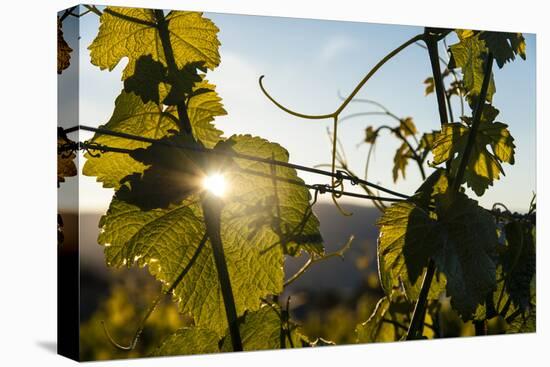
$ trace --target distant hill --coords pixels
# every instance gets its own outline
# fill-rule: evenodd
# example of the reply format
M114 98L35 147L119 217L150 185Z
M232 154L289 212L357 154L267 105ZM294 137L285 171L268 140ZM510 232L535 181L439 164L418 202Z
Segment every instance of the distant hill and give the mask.
M321 230L325 243L327 253L338 250L346 242L350 235L355 235L354 240L344 259L334 258L313 265L303 276L288 287L284 294L294 294L298 292L315 293L335 292L342 294L349 294L363 283L365 274L376 272L376 239L378 235L378 230L375 223L380 213L376 208L360 206L346 205L346 210L351 211L353 216L342 216L332 204L320 203L315 206L314 210L321 223ZM107 296L109 283L118 278L129 275L127 269L116 271L106 268L103 253L103 248L97 244L97 237L99 233L98 225L101 214L95 213L82 213L80 220L80 240L81 300L84 308L82 317L86 318L86 309L93 310L98 298L102 296ZM64 213L63 218L65 225L65 242L76 241L77 235L77 215ZM287 259L285 271L287 278L296 272L306 260L305 256ZM360 261L364 269L360 271L355 264ZM144 270L131 270L129 274L135 274Z
M335 251L342 247L350 235L354 235L354 239L343 260L339 258L331 258L313 265L309 269L302 277L288 287L291 292L303 290L318 292L332 290L347 293L357 289L362 282L365 273L376 272L376 242L378 234L378 229L375 224L380 214L379 210L373 207L346 205L346 210L352 212L352 216L343 216L333 204L322 203L315 206L314 210L319 219L327 253ZM289 258L285 271L288 277L295 273L307 259L303 256L297 259ZM360 260L364 261L365 255L368 260L368 264L362 263L365 268L362 273L355 264Z

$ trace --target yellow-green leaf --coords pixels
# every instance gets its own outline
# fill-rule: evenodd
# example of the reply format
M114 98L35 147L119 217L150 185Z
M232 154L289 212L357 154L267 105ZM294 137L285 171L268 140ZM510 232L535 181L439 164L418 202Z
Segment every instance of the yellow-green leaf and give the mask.
M281 317L283 311L277 305L263 305L259 310L246 313L240 321L239 330L244 350L247 351L277 349L296 348L302 347L302 341L306 339L300 334L294 322L282 320ZM222 351L232 351L231 342L229 332L222 342Z
M135 64L140 57L146 55L151 55L153 60L162 62L166 66L166 58L157 27L158 23L153 10L136 8L106 7L100 19L101 23L98 34L90 46L91 63L103 69L113 70L123 58L128 58L128 63L123 73L123 80L134 74ZM171 44L178 70L190 63L204 61L208 69L213 69L221 62L218 50L220 44L217 38L218 29L213 22L206 18L200 12L172 11L166 17Z
M307 188L289 183L288 181L302 182L298 177L295 170L285 167L276 167L271 176L272 167L268 164L235 158L227 161L220 168L227 184L227 189L221 221L221 236L238 314L242 315L245 311L259 309L263 297L282 292L284 253L297 254L304 250L322 254L323 248L318 222L309 205L311 197ZM99 223L102 229L98 242L104 246L107 261L110 266L147 265L151 273L168 287L191 261L205 233L204 220L200 203L200 192L194 192L177 200L177 195L172 196L167 207L153 209L143 208L136 204L123 201L126 185L116 193L109 210ZM197 326L207 328L222 335L227 326L225 311L210 244L208 242L197 256L181 283L174 289L174 296L182 313L189 314L193 317ZM278 145L259 138L248 136L233 136L215 148L221 152L247 154L262 158L272 158L288 162L288 152ZM154 145L144 151L152 165L144 173L167 164L172 172L177 162L177 154L174 162L166 163L166 155L179 148ZM161 190L166 189L162 175L154 175L157 188L143 195L158 195ZM204 170L196 178L200 181L208 173L209 163L196 160L197 170ZM180 184L187 185L191 179L187 178ZM189 165L189 160L181 161L182 166Z
M515 56L519 55L522 59L526 60L526 44L523 35L520 33L498 32L483 31L479 33L479 38L484 41L488 49L492 52L499 67L502 68L505 63L515 60Z
M434 92L435 88L435 85L433 77L429 77L424 80L425 88L425 94L426 96Z
M179 330L165 339L161 345L150 355L153 356L166 356L189 355L215 353L220 351L218 345L219 338L217 334L207 329L195 327L186 327Z
M412 118L413 117L405 117L407 118L400 119L400 124L399 128L402 135L405 136L411 136L416 135L418 131L417 130Z
M406 143L402 143L402 145L397 149L393 159L394 163L392 170L393 181L396 182L399 177L399 171L405 180L406 167L408 163L410 149Z
M170 131L178 131L178 114L175 107L170 107L165 109L153 102L143 103L140 97L132 93L122 92L115 102L115 109L111 118L103 128L111 130L153 139L159 139L171 135ZM227 114L215 90L215 86L204 79L195 86L195 90L202 90L204 92L190 98L187 112L191 122L194 137L205 146L211 148L221 140L222 131L216 129L212 122L215 117ZM82 173L88 176L96 176L97 181L102 182L104 187L118 189L123 178L134 173L142 173L146 166L126 154L111 152L105 152L98 157L94 157L87 153ZM91 142L111 147L128 149L147 148L151 143L142 142L108 135L95 134Z
M484 41L480 39L478 35L468 35L467 37L463 36L459 42L450 46L450 50L452 57L449 67L453 68L460 67L463 75L463 83L470 101L471 101L480 94L484 76L484 61L487 55L487 48ZM492 97L496 90L493 76L491 76L487 92L486 100L491 103Z
M378 261L381 284L387 296L391 295L394 289L404 286L410 299L417 299L428 260L436 250L438 243L437 223L427 211L411 202L401 202L392 205L385 210L383 215L376 224L381 228L378 240ZM437 277L430 289L430 298L434 299L438 297L444 285L444 279Z
M488 187L504 173L501 163L505 162L511 164L515 164L514 153L515 148L514 140L509 131L506 124L493 121L498 114L498 110L489 105L485 105L476 137L466 168L463 180L478 196L482 195ZM452 159L451 172L456 174L466 146L470 129L471 118L463 118L464 123L453 123L444 125L436 137L433 148L434 159L433 163L437 165Z
M132 93L122 92L116 100L113 114L108 122L101 127L110 130L155 139L159 139L167 135L169 131L177 129L177 113L173 110L164 110L154 102L143 103L140 97ZM140 173L145 169L145 165L135 160L128 155L115 152L106 152L97 157L93 157L89 153L85 154L86 161L83 168L83 174L89 176L95 176L97 181L102 182L105 188L120 188L122 178L133 173ZM91 142L115 148L130 149L144 148L150 145L149 143L96 133Z

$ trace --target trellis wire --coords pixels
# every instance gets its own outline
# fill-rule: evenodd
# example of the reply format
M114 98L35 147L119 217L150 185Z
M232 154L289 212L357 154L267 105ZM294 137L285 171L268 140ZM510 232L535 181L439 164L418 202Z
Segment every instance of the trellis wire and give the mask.
M398 202L408 198L407 195L385 188L381 186L359 178L351 176L345 172L339 170L334 173L316 168L309 167L272 159L252 156L236 152L221 152L206 148L175 143L167 141L159 140L111 130L103 128L96 128L84 125L80 125L64 129L63 132L67 134L81 130L137 141L161 145L204 153L225 156L258 162L276 166L281 166L311 173L335 178L340 181L347 180L353 185L361 184L400 198L381 197L337 190L326 184L308 184L301 181L283 178L276 178L292 184L303 186L321 193L338 193L344 196L374 200L379 200L393 202ZM132 150L121 148L111 147L94 143L81 142L77 143L68 143L61 147L59 151L64 151L80 149L84 149L88 151L112 152L130 154ZM251 174L261 173L250 171Z

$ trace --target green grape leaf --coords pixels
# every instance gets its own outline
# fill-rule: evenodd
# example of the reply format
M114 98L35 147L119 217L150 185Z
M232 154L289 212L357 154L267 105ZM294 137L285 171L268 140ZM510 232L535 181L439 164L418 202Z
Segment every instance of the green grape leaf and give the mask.
M57 27L57 73L60 74L66 69L70 66L70 61L71 55L69 54L73 51L64 38L62 28L62 22L58 16Z
M431 131L433 132L423 134L420 140L420 143L418 148L421 153L421 158L426 158L428 154L429 154L433 147L437 133L437 131Z
M269 164L234 158L232 163L223 164L228 190L222 214L221 235L238 314L259 308L261 298L282 292L284 253L297 254L304 250L323 254L322 239L319 232L319 223L309 205L310 195L307 188L282 181L274 183ZM108 265L113 266L131 265L148 266L150 272L168 287L187 265L195 252L204 234L202 211L198 202L200 198L198 193L182 197L180 204L172 204L165 208L145 210L136 205L123 201L125 188L116 193L109 210L99 223L102 229L98 242L104 246ZM222 335L226 327L226 318L209 242L200 253L188 272L184 281L175 288L174 295L182 313L190 314L194 319L196 325L210 329ZM234 136L216 146L216 150L228 153L234 152L288 161L288 152L278 145L259 138L248 136ZM301 182L294 169L276 166L275 177ZM189 161L184 159L181 163L184 171ZM156 151L157 144L146 150ZM195 159L196 166L200 169L200 164ZM171 203L178 202L173 196ZM152 167L159 163L154 161Z
M407 118L400 119L400 124L399 129L402 135L405 136L413 136L417 134L418 132L414 123L412 117L405 117Z
M77 175L77 169L75 163L76 155L74 151L70 150L71 151L58 152L57 157L57 180L58 184L65 181L65 177L72 177ZM57 145L59 149L66 146L73 142L66 137L64 133L62 135L58 135L58 141Z
M160 208L166 208L171 205L177 205L189 196L202 190L202 183L207 171L204 163L206 154L191 150L204 148L189 135L176 135L161 139L146 149L140 148L133 151L128 155L148 167L141 173L133 173L121 179L123 184L116 194L119 199L137 206L144 210L148 210ZM175 145L188 147L190 149L174 148Z
M377 133L372 126L368 126L365 131L365 142L371 144L375 142L378 135Z
M186 102L187 98L192 95L195 84L202 81L202 77L197 70L205 72L204 62L196 62L185 65L182 69L177 71L174 75L168 72L168 70L161 62L153 60L152 55L147 55L137 58L134 74L124 81L124 90L127 92L133 92L141 97L144 103L151 101L159 104L161 102L166 105L176 105Z
M515 333L531 333L536 332L536 308L537 307L533 306L526 315L520 315L511 321L507 330L506 333L510 334Z
M153 356L170 356L185 355L202 354L215 353L219 352L218 344L219 338L217 334L207 329L195 327L188 327L177 330L178 331L164 340L162 344L150 355Z
M471 101L480 94L484 76L484 63L487 53L487 48L484 41L479 38L479 36L472 33L458 33L460 41L455 44L450 46L451 58L449 65L450 68L461 68L463 76L463 85L467 92L467 97ZM488 87L486 100L491 103L492 97L496 91L494 81L494 77L492 76Z
M92 64L104 69L113 70L123 57L127 57L129 61L123 73L123 80L133 75L137 61L141 56L150 55L154 61L158 61L167 66L166 59L157 27L157 21L153 10L147 9L115 7L106 7L100 19L100 26L98 34L89 47ZM206 68L213 69L221 62L218 50L220 43L217 37L218 29L214 23L197 12L172 11L165 18L168 23L168 30L175 61L179 70L189 63L205 61Z
M425 210L429 210L430 206L435 206L435 200L438 196L438 195L447 193L449 186L449 179L445 170L438 168L426 179L416 191L414 195L409 199Z
M398 336L396 335L395 328L392 324L383 321L387 314L391 304L388 297L382 297L377 304L373 312L367 321L356 326L357 343L388 342L398 340Z
M281 310L278 306L272 305L263 305L259 310L248 312L242 317L240 321L239 330L244 351L295 348L302 347L302 341L307 340L299 332L295 324L291 322L287 323L281 320ZM232 346L229 331L222 344L221 350L227 352L232 351Z
M504 228L506 239L506 249L502 256L503 269L506 289L515 306L523 312L527 310L530 305L531 298L530 285L535 276L536 268L535 241L535 231L534 226L516 221L505 224Z
M115 108L113 114L107 123L101 127L112 131L141 136L146 138L159 139L169 134L169 131L177 129L177 113L173 110L164 110L158 105L152 102L144 103L139 96L132 93L122 92L115 101ZM123 178L132 173L142 173L146 166L127 155L114 152L106 152L97 157L93 157L89 153L85 154L86 161L83 167L83 174L89 176L96 176L97 181L102 182L104 187L118 189ZM115 148L130 149L144 148L150 145L149 143L96 133L91 142Z
M386 209L384 213L377 223L380 228L377 251L380 277L382 287L387 295L391 295L393 290L399 288L403 285L410 299L417 299L429 257L436 251L438 245L437 238L437 223L427 211L411 202L406 201L394 204ZM430 289L429 299L437 299L444 286L444 279L436 277Z
M435 83L433 77L429 77L425 79L423 83L425 84L425 96L426 96L434 92L435 88Z
M530 302L529 307L522 311L520 310L519 314L511 315L506 318L507 323L508 321L509 327L506 333L519 333L536 332L536 278L532 278L530 286Z
M137 265L148 266L149 272L169 288L185 267L189 267L184 279L174 290L173 297L182 313L191 315L197 326L207 328L222 336L227 326L226 317L210 243L206 244L198 254L194 256L205 232L201 210L194 199L169 208L144 211L138 207L114 198L108 211L99 224L102 229L98 242L104 246L107 264L115 267ZM279 247L270 247L271 243L276 240L275 235L267 229L251 232L248 218L233 218L233 213L224 208L221 234L238 314L259 308L261 297L281 292L283 279L283 256ZM194 263L189 263L195 257Z
M487 295L496 288L496 266L493 258L497 241L495 224L492 216L474 201L459 193L452 197L447 190L448 182L441 171L436 171L409 201L397 203L387 208L377 224L380 228L378 243L378 260L381 283L386 295L390 296L395 289L399 289L403 286L409 299L417 299L429 257L435 261L438 271L431 285L429 299L438 298L444 287L453 307L465 320L471 319L478 305L482 303ZM425 209L430 204L436 208L435 213Z
M499 111L490 105L485 105L473 148L470 154L463 180L478 196L482 196L487 188L504 173L501 163L506 162L510 164L515 164L514 154L515 150L514 140L509 131L506 124L494 121ZM462 119L466 124L457 123L445 124L437 135L432 149L434 156L433 164L437 165L452 159L451 172L456 174L466 146L470 129L471 118L466 117Z
M406 167L408 163L410 153L410 149L406 143L402 143L402 145L397 149L393 159L394 163L392 170L392 176L394 182L398 181L400 171L404 180L405 178Z
M516 55L519 55L524 61L526 58L526 44L523 35L520 33L498 32L483 31L479 33L479 39L484 41L488 49L492 52L499 67L502 68L506 62L510 62L514 60Z
M457 193L451 201L441 195L436 210L440 229L439 244L433 256L437 267L446 277L447 281L446 289L447 295L451 297L451 305L461 316L465 320L471 320L477 308L496 287L496 265L493 258L497 243L496 226L492 215L487 211L479 206L476 201L468 198L463 193Z
M502 268L502 265L498 264L498 259L495 259L497 264L496 271L496 287L492 294L486 298L485 302L477 305L476 310L473 316L473 321L480 321L489 320L498 315L502 316L504 319L513 313L514 309L509 301L509 294L505 289L505 285Z
M207 80L203 80L195 85L193 91L193 95L189 100L187 108L187 112L192 125L194 135L206 148L213 148L218 142L222 140L222 131L216 129L212 123L215 117L228 115L222 104L221 99L215 90L215 85L211 84Z
M130 156L148 167L142 174L132 174L122 180L126 185L117 192L117 197L146 210L157 208L165 208L171 204L177 204L193 193L203 190L202 183L209 174L223 174L229 188L228 200L244 204L243 210L252 216L256 215L255 226L259 227L269 222L271 229L278 235L279 241L273 246L281 246L286 254L297 255L302 249L319 254L323 254L322 239L318 230L319 224L309 205L310 195L308 190L301 186L303 182L297 175L295 170L260 162L250 165L250 161L241 159L207 158L205 153L195 152L174 147L174 145L183 145L193 148L193 142L182 136L174 136L159 141L166 144L156 144L146 149L137 149ZM236 153L263 158L272 158L288 162L288 153L282 147L262 139L248 136L234 136L216 147L215 151L231 155ZM249 190L244 188L250 186L250 181L256 184ZM194 148L202 148L197 143ZM157 194L150 196L151 191ZM269 157L269 151L274 156Z
M128 93L132 92L141 97L143 103L151 102L160 103L161 98L160 97L161 92L159 89L161 88L160 84L166 81L167 68L161 62L153 60L152 55L145 55L138 58L135 65L135 72L124 81L124 90Z
M476 320L484 320L499 315L510 323L516 322L516 327L523 327L522 320L526 320L530 317L529 313L533 310L536 305L535 272L536 268L535 247L535 226L526 222L510 221L504 225L502 232L504 236L504 243L497 247L498 263L496 275L497 281L497 286L492 296L492 302L478 306L475 317ZM515 319L521 316L521 320Z
M163 109L154 102L143 103L140 97L132 93L122 92L115 102L115 109L109 121L102 127L109 130L155 139L160 139L171 134L178 129L178 114L175 107ZM217 144L221 139L222 132L216 128L212 123L215 117L226 114L220 98L214 90L215 86L204 80L194 86L196 91L202 90L201 93L191 98L188 105L188 113L195 138L206 147L210 148ZM119 189L123 178L134 173L141 174L147 166L128 155L114 152L106 152L97 157L93 157L89 153L85 153L86 161L83 168L84 175L97 177L97 181L102 182L104 187ZM149 147L149 143L96 133L92 140L92 142L110 147L121 148L130 150Z
M167 90L169 90L162 102L166 105L176 105L187 102L187 97L192 95L196 84L202 81L202 77L198 73L198 71L206 72L206 68L203 61L187 64L174 75L168 73L166 80L168 84Z
M250 216L257 227L269 223L270 230L277 234L278 239L272 246L281 246L285 254L298 255L303 250L320 255L324 254L324 249L321 235L319 231L319 221L313 212L309 203L311 199L310 191L303 186L304 182L297 174L295 170L290 168L252 161L245 159L233 158L233 164L225 164L226 174L226 179L229 189L228 196L232 198L232 209L236 216ZM264 139L247 135L235 135L218 144L215 149L226 154L234 153L286 162L290 159L287 150L275 143L270 142Z

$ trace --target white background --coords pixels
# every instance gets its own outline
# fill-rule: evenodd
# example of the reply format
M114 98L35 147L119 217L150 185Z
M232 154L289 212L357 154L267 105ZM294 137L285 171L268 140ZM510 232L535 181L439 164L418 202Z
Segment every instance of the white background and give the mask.
M56 12L76 3L59 0L35 1L6 1L2 2L0 41L0 135L0 230L0 364L4 366L29 365L63 366L75 363L54 354L56 334L56 25ZM537 170L538 204L537 276L538 290L537 334L478 338L336 347L278 352L259 352L206 356L180 357L99 363L98 365L174 366L179 365L223 366L244 365L279 366L303 364L330 365L346 364L433 365L458 366L469 365L538 365L548 353L549 338L548 291L550 282L546 265L549 260L548 241L550 234L545 225L548 218L548 197L547 192L549 143L543 144L549 130L545 125L543 101L549 102L548 73L542 65L550 66L548 14L544 1L466 1L455 2L433 1L379 1L341 0L328 2L297 0L258 1L188 0L121 0L97 3L106 4L251 14L362 21L386 23L519 31L537 33L538 119Z

